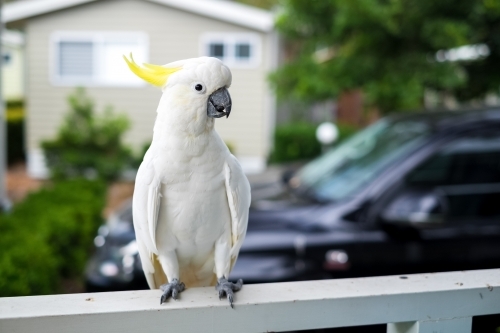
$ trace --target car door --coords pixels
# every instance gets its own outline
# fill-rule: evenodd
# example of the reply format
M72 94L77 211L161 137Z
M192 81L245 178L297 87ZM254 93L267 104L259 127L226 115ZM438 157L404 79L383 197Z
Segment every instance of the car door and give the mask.
M407 261L412 263L417 271L427 270L438 271L495 267L500 259L500 129L483 129L479 131L469 132L456 137L440 147L435 153L418 165L406 175L381 211L380 222L392 231L392 236L412 249Z

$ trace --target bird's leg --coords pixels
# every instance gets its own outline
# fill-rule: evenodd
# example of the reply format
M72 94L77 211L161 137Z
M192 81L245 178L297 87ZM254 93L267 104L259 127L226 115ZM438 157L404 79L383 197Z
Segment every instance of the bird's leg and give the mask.
M239 279L236 283L229 282L224 276L221 278L219 278L215 288L218 291L219 295L219 299L222 299L223 296L226 295L231 307L234 308L233 303L234 296L234 292L238 291L242 288L243 284L243 279Z
M231 307L233 308L234 292L238 291L242 288L243 282L240 278L236 283L229 282L226 277L229 276L231 266L231 262L230 247L231 241L230 230L229 230L219 238L215 245L215 264L216 274L218 278L217 283L215 287L219 294L219 299L223 299L221 298L226 295Z
M183 291L185 290L185 286L183 282L179 282L179 280L174 278L171 282L160 286L160 288L163 292L163 293L160 299L160 304L164 303L170 296L175 300L179 299L178 298L178 294Z
M185 284L179 281L179 269L177 256L175 251L169 251L161 254L159 257L160 262L169 282L165 284L160 286L160 288L163 292L160 300L160 304L164 303L170 296L177 301L179 293L185 290Z

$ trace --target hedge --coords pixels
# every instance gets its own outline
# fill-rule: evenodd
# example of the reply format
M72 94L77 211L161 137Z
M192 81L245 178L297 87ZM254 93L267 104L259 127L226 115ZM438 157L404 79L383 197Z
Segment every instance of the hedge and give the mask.
M105 202L106 185L101 182L85 180L71 180L59 182L30 195L21 203L14 207L10 214L0 215L0 249L3 253L0 257L0 297L7 296L19 296L56 293L60 291L60 282L62 278L81 276L92 246L92 241L102 220L101 215Z
M306 160L311 159L321 154L321 145L316 138L316 133L317 125L312 123L300 122L278 125L275 130L274 141L274 148L269 159L271 163L279 163ZM340 142L357 131L358 129L354 126L342 124L337 124L339 132L339 138L337 142Z

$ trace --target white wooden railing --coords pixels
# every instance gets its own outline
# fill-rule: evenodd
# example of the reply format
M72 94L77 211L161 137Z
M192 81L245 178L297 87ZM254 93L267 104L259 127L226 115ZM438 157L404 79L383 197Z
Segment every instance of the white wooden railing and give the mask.
M234 309L229 308L227 300L219 300L213 288L192 288L182 293L179 301L169 301L164 305L159 304L159 290L102 293L0 298L0 333L20 332L24 333L37 332L147 333L152 332L249 332L291 331L308 329L388 323L388 332L393 333L463 333L471 331L472 316L500 313L500 269L414 275L251 285L246 285L236 296Z

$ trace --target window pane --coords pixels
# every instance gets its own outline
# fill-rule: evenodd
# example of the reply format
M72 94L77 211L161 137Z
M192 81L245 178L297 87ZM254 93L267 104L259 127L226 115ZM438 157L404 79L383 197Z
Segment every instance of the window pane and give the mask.
M236 44L236 58L243 59L245 60L250 58L250 45L246 43L242 43L240 44Z
M493 220L497 221L500 216L500 205L496 204L500 201L500 137L498 133L490 133L486 132L460 138L446 145L442 150L422 164L409 174L407 182L410 186L437 188L446 200L446 215L454 221L466 221Z
M393 122L382 120L362 131L342 144L304 166L297 174L301 182L305 186L318 198L325 201L342 200L353 195L367 184L375 180L377 176L389 166L402 157L416 150L429 135L430 129L424 122L412 121L401 121Z
M145 46L138 42L119 42L121 43L108 42L101 46L101 54L98 65L99 71L99 79L109 84L132 85L144 85L144 82L131 72L126 64L122 59L123 55L128 55L132 53L134 58L137 63L142 63L147 61L147 51Z
M222 58L224 57L224 45L221 43L211 43L210 46L210 52L209 56L213 57Z
M91 77L93 72L93 47L92 42L59 42L59 72L60 76L80 76Z
M493 183L500 183L500 138L496 135L486 135L466 137L453 142L446 146L443 150L416 169L408 176L408 183L415 185L457 185L470 184Z

